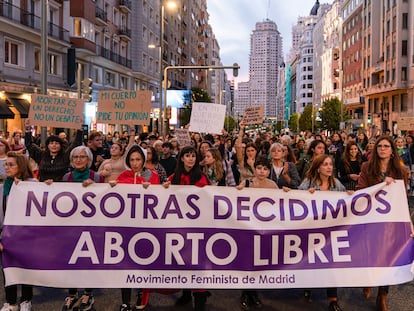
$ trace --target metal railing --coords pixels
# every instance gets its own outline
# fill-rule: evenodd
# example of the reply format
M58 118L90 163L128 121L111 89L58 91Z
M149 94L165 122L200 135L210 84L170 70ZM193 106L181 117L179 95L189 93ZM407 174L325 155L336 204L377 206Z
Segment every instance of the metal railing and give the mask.
M3 17L35 30L40 32L41 28L41 18L33 13L22 9L10 3L1 2L0 9L0 17ZM48 34L49 36L63 41L70 42L69 38L70 34L69 31L53 23L49 22L48 25Z
M97 45L96 53L97 55L105 58L114 62L130 68L132 67L132 62L131 60L116 53L111 51L108 49L102 46Z

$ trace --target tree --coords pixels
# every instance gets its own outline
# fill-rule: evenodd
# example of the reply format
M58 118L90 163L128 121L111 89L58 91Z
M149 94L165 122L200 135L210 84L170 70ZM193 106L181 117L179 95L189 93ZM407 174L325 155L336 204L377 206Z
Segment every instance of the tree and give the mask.
M300 115L297 113L293 113L290 117L289 122L288 120L289 125L289 129L294 132L299 132L299 123Z
M225 116L224 127L227 132L231 132L235 129L236 123L233 117L229 116Z
M189 123L190 121L191 114L192 108L192 103L195 102L211 102L211 98L207 92L203 89L198 87L192 87L191 90L192 95L191 102L189 105L185 105L185 107L180 109L179 115L178 117L181 125L185 125Z
M341 112L341 101L336 97L331 99L325 100L322 105L322 109L320 111L321 123L321 127L328 130L340 130ZM347 119L347 115L343 114L342 120L344 121Z
M299 119L299 127L300 131L312 130L312 113L313 111L312 104L306 105Z
M207 92L207 91L201 88L197 87L193 87L191 88L192 94L192 102L206 102L211 103L212 101L210 96Z

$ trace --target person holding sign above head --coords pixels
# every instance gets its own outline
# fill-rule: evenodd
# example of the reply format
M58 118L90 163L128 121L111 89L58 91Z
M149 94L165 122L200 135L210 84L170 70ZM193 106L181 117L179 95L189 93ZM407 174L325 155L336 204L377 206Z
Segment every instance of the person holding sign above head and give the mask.
M392 136L385 135L378 138L375 143L372 154L368 162L363 163L361 167L361 171L356 188L357 190L362 189L384 182L389 185L397 179L403 179L407 187L408 183L408 172L404 165L401 162L396 145L393 140ZM389 286L380 286L377 293L376 306L378 311L388 311L387 300L387 295L389 290ZM363 295L368 299L371 295L371 288L363 288ZM391 208L398 208L398 206L394 206ZM414 232L412 227L411 230Z
M186 146L181 149L177 159L178 160L176 168L174 172L163 185L166 189L171 185L194 185L199 187L203 187L211 184L208 178L202 171L200 167L198 154L196 150L193 146ZM184 289L181 297L176 302L176 306L184 306L192 301L191 292L194 297L194 311L204 311L207 299L210 295L210 293L203 289Z
M30 157L39 165L39 181L61 181L62 177L69 171L70 163L70 152L76 147L82 145L82 141L83 129L81 128L77 129L76 136L72 143L68 147L65 143L59 136L53 135L49 136L46 140L45 146L45 150L43 150L33 142L33 137L32 137L30 120L26 120L26 126L25 143Z
M12 151L7 153L7 157L5 163L4 162L7 177L4 183L2 203L3 201L3 211L5 214L10 203L6 201L13 185L22 180L27 181L37 181L34 177L32 170L30 168L29 162L26 156ZM5 286L5 297L6 301L0 311L15 311L19 310L17 303L17 285ZM30 311L32 306L31 302L33 295L33 287L30 285L21 285L22 295L20 301L20 311ZM3 245L0 241L0 251L7 249L7 245Z

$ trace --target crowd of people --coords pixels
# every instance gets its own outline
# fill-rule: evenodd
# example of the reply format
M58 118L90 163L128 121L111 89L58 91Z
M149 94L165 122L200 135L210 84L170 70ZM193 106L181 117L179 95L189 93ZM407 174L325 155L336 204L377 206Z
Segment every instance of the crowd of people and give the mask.
M80 182L86 187L92 183L129 184L141 184L145 187L154 184L170 185L221 186L234 187L241 189L246 187L290 190L297 189L311 192L320 191L353 191L383 182L389 184L396 179L403 179L407 187L407 196L413 192L412 173L414 154L414 136L408 135L394 138L388 134L370 138L364 133L333 132L330 136L312 133L275 135L271 133L245 134L245 125L241 121L238 133L233 136L223 131L222 135L191 133L191 145L181 146L178 139L172 134L161 138L155 133L136 135L135 130L112 133L90 132L85 144L82 129L77 130L69 142L64 134L48 136L43 150L32 136L31 126L27 127L25 135L21 132L15 132L9 140L0 137L0 178L4 185L3 198L3 212L7 210L7 197L13 184L22 180L39 181L49 185L55 182ZM81 311L90 310L94 302L93 289L69 289L68 295L64 300L62 311L69 311L75 308ZM149 290L138 289L136 302L132 302L132 289L121 289L120 311L144 309L149 297ZM185 289L176 303L181 306L193 302L195 311L204 311L206 302L210 294L206 289ZM263 306L257 290L242 290L239 306L245 311ZM1 311L18 311L17 286L6 286L6 301ZM31 285L22 285L20 311L31 311L32 289ZM328 288L327 293L329 311L341 311L336 288ZM387 311L387 285L378 289L377 310ZM371 296L371 288L363 288L363 294L367 297ZM306 297L310 298L311 290L304 290Z

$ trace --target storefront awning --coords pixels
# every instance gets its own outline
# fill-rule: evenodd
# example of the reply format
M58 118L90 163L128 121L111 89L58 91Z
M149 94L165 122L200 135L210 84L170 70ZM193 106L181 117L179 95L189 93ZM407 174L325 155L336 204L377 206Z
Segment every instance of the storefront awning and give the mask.
M14 98L10 98L11 97L7 98L7 102L8 101L10 105L14 106L19 113L21 118L28 118L29 111L30 107L30 103L26 100L24 99Z
M8 105L6 101L4 99L0 99L0 119L14 119L14 113L10 110Z

